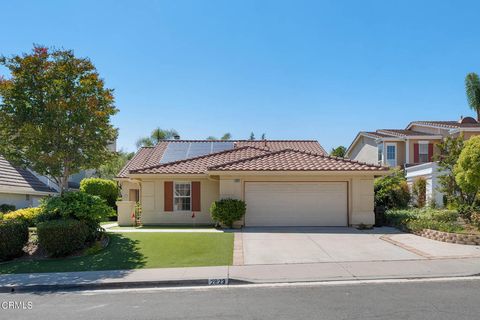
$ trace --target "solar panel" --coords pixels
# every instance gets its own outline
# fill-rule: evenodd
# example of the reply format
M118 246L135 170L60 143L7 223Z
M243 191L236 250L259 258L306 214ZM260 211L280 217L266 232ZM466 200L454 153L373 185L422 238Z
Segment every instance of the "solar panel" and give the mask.
M210 154L227 150L230 150L234 148L234 142L223 142L208 141L206 142L170 142L167 147L160 161L161 164L171 162L188 159L191 158Z

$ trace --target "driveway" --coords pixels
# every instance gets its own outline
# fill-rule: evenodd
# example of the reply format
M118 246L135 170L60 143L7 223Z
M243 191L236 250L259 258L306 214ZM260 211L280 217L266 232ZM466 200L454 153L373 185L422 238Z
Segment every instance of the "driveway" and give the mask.
M307 227L303 228L246 228L236 240L242 242L243 263L247 265L264 264L281 264L356 261L384 261L445 258L480 257L480 247L445 243L410 234L402 233L392 228L376 228L372 230L358 230L354 228L338 227Z

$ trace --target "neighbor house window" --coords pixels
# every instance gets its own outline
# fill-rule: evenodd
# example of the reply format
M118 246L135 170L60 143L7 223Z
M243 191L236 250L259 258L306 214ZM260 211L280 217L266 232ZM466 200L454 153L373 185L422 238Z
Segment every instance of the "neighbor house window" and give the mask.
M379 164L383 164L383 143L377 145L378 153L378 162Z
M177 211L191 211L191 184L187 182L175 182L174 189L174 210Z
M394 144L387 144L386 151L386 162L388 166L394 167L397 165L396 160L396 145Z
M427 143L419 143L419 162L421 163L425 163L429 162L429 144Z

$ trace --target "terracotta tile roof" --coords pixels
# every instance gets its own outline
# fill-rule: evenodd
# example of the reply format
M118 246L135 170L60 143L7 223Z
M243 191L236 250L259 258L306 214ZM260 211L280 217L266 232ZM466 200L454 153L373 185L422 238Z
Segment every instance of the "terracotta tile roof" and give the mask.
M130 171L131 173L150 174L202 174L206 173L208 167L243 159L254 157L268 153L269 151L262 149L248 146L238 148L193 158L189 159L172 162L164 164L159 164L154 166Z
M236 141L235 144L237 147L250 146L263 148L272 151L277 151L287 149L291 149L300 151L304 151L312 153L321 154L327 155L328 154L323 148L318 141L312 140L252 140L245 140L241 141Z
M154 147L143 147L138 150L138 151L134 156L122 169L117 176L119 178L127 177L127 174L132 170L140 168L144 166L154 150Z
M323 155L288 149L278 151L255 157L209 167L208 169L212 171L385 171L390 170L386 167L378 166L351 160Z
M362 134L363 134L374 137L375 138L379 138L388 137L391 135L384 134L377 132L362 131L362 132L359 133Z
M412 130L400 129L380 129L376 132L381 134L386 135L397 137L402 137L400 138L411 136L435 136L434 134L416 131Z
M2 156L0 156L0 186L15 189L19 191L25 191L25 194L29 194L29 192L39 192L56 193L56 191L45 184L36 177L33 173L26 169L21 168L14 166L9 162Z
M201 142L212 142L207 140L164 140L166 141L161 141L154 147L147 147L141 148L137 153L124 167L117 176L117 178L126 178L129 172L138 169L151 167L159 165L165 151L170 143ZM233 142L236 149L248 146L274 151L282 150L287 148L302 151L321 154L327 154L321 145L316 140L235 140L225 140L224 142Z
M407 127L407 128L415 124L433 126L449 129L470 128L480 128L480 123L461 123L458 121L412 121Z

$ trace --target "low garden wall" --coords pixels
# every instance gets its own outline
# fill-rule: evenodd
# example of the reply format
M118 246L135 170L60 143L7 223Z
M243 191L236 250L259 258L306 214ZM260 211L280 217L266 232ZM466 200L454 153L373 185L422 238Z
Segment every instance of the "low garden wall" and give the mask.
M422 229L424 230L414 231L412 230L411 232L417 235L428 238L434 240L441 241L449 243L461 244L474 245L480 245L480 235L472 234L451 233L447 232L440 231L428 229Z

